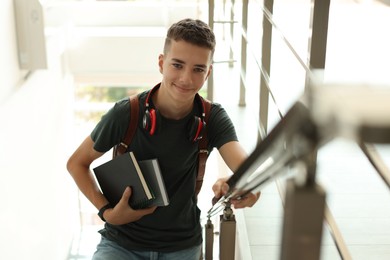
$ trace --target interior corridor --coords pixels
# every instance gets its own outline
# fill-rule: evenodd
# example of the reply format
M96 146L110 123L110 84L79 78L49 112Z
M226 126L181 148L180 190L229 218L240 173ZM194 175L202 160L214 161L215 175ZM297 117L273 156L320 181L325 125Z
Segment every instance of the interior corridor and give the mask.
M1 120L0 133L0 195L3 199L0 232L0 258L14 260L63 260L90 259L99 240L98 230L103 226L94 209L78 191L65 166L69 155L93 128L100 113L112 106L112 101L90 104L90 100L105 97L113 89L127 87L132 91L147 88L158 82L160 76L157 67L157 59L167 26L183 16L198 17L207 21L208 8L206 0L95 1L91 0L44 0L45 29L48 69L22 70L19 65L14 12L14 0L5 0L0 2L0 29L3 39L0 43L0 116ZM327 192L327 203L354 260L390 260L390 191L370 164L356 143L342 138L338 138L320 148L318 159L318 182ZM347 84L379 85L390 89L389 69L390 65L389 37L390 11L388 1L370 0L335 0L331 2L325 79L328 83ZM258 120L259 70L254 57L260 57L261 28L259 0L251 0L250 14L252 26L249 32L252 49L248 51L246 107L238 106L240 61L239 50L234 55L234 66L218 62L214 63L214 101L222 104L233 120L240 140L249 154L257 143ZM260 201L252 208L235 211L237 219L238 260L280 260L281 233L283 213L283 179L264 187ZM276 104L270 102L269 131L279 122L278 107L283 115L301 95L303 90L302 71L275 32L273 39L272 85ZM307 57L308 19L311 0L275 0L275 19L302 56ZM206 178L198 204L202 210L202 222L211 204L211 186L218 174L231 174L221 164L215 150L207 164ZM216 23L214 28L218 39L215 61L228 60L229 29L221 23ZM341 259L332 238L332 234L324 224L321 260ZM390 168L390 146L386 144L376 146L386 165ZM233 44L235 50L240 48L240 38L235 38ZM215 18L224 19L220 5ZM215 259L219 259L217 243L214 248ZM97 164L110 158L111 154L107 153ZM240 32L240 21L235 26L235 33ZM80 99L77 95L83 91L85 95ZM142 50L131 46L142 46ZM238 7L243 1L236 1ZM239 9L237 20L241 18Z

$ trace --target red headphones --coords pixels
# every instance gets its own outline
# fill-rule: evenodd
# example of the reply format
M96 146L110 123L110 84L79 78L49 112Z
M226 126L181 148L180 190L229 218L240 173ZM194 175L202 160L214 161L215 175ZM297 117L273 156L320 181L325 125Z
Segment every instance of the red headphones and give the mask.
M195 142L201 139L206 125L205 120L204 122L205 116L205 109L203 99L199 94L195 94L195 98L201 110L201 117L196 116L187 123L188 138L191 142ZM150 135L154 135L158 129L158 125L160 124L161 118L158 110L150 107L149 101L151 97L160 86L158 83L153 89L149 91L145 101L145 112L143 118L143 127Z

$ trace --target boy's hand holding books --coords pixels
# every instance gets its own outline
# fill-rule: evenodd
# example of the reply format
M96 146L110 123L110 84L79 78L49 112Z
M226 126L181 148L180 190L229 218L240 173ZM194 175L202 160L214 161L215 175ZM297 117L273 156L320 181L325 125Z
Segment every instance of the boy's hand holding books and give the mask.
M106 210L104 213L104 217L107 222L113 225L121 225L136 221L146 215L153 213L157 207L155 206L148 208L135 210L130 207L128 202L132 194L132 191L130 187L127 187L123 193L122 197L115 207L111 209Z
M162 174L157 159L149 159L138 162L133 152L129 152L119 156L93 169L103 194L106 198L112 207L106 206L99 210L99 215L105 221L114 225L121 225L136 221L146 215L153 213L157 206L165 206L169 205L169 199L166 190Z

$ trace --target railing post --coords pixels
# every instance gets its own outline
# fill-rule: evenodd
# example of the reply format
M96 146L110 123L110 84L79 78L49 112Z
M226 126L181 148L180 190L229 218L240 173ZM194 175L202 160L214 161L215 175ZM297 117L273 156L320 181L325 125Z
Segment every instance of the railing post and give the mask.
M209 0L208 3L208 22L209 26L213 31L214 27L214 9L215 5L214 0ZM211 72L209 77L207 81L207 99L210 99L208 100L213 101L214 91L214 81L213 72Z
M320 253L325 201L325 192L319 185L299 187L292 181L288 181L286 189L286 202L284 214L283 235L282 239L281 258L283 260L315 260L320 259Z
M213 258L213 253L214 235L214 227L210 219L210 217L209 216L207 222L205 225L205 260L212 260Z
M245 106L246 104L246 83L247 61L247 41L248 19L248 0L243 0L242 3L242 24L241 43L241 62L240 83L239 104L239 106Z
M235 250L236 228L236 222L235 217L233 213L233 211L230 206L230 204L226 205L222 215L220 217L220 251L219 253L220 259L227 260L234 260L235 254Z
M330 0L312 0L311 27L311 33L312 31L311 40L309 45L310 61L310 68L321 69L325 68L327 42L328 24L329 16Z
M326 199L325 198L325 191L315 181L316 162L317 152L315 151L308 156L305 162L305 167L300 174L305 183L298 183L299 176L294 180L289 180L286 187L284 216L281 255L281 260L320 260L320 255L321 243L324 220Z
M234 19L235 17L234 12L235 4L235 0L231 0L230 13L230 21L231 21L229 25L230 25L230 40L229 57L229 67L233 67L234 65L234 55L233 51L234 43L233 45L234 39Z
M264 74L270 76L271 51L272 27L272 25L265 14L263 14L263 26L262 49L262 56L261 61L263 73L261 73L260 82L259 105L260 103L259 110L259 120L260 124L267 134L268 122L268 111L269 95L269 91L267 87L267 80L264 76ZM273 11L274 0L264 0L264 8L268 10L272 15ZM261 138L259 135L258 139L261 140Z
M327 42L328 26L329 16L330 0L312 0L312 4L310 21L311 37L309 38L308 51L309 55L308 60L308 66L311 70L316 69L325 69ZM310 79L309 75L306 75L305 89L307 89L310 84Z

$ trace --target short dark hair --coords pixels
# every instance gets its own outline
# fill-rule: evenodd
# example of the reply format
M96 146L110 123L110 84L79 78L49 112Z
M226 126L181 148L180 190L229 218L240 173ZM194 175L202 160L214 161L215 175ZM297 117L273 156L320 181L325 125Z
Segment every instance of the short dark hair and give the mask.
M216 43L215 36L213 32L209 26L204 22L197 19L193 19L187 18L174 23L168 30L167 35L165 40L164 49L164 55L168 50L172 40L177 41L183 40L184 41L198 46L207 48L211 50L211 57L213 57L214 52Z

